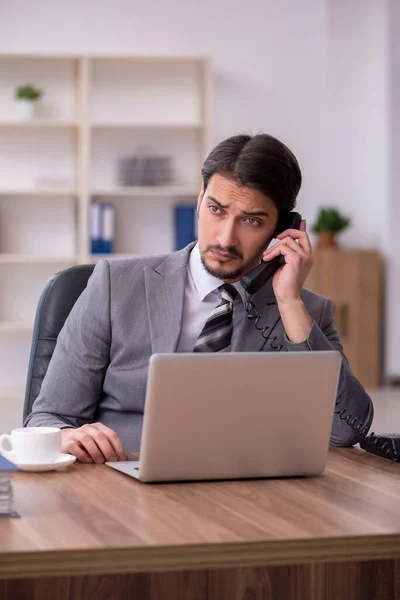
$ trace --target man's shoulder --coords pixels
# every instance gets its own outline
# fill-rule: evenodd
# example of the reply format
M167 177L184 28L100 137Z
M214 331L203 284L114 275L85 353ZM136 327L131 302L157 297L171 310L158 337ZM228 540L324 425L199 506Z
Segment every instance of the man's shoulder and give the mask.
M111 277L129 274L137 274L140 272L144 273L146 268L156 270L165 275L176 270L187 266L188 259L190 251L194 245L194 242L182 249L174 252L152 255L142 255L123 258L113 258L105 259L108 265Z
M106 259L108 263L111 272L116 273L144 269L145 267L156 268L169 258L174 253L165 253L167 254L153 255L146 255L118 258L112 258Z
M327 298L321 295L306 288L301 289L301 296L304 303L306 307L309 311L322 310L327 300Z

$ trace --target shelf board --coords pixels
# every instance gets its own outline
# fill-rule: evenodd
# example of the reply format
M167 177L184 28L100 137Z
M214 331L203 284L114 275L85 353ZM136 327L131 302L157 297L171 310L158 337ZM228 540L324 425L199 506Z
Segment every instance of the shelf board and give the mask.
M56 188L36 187L38 188L14 189L0 189L0 196L41 196L77 196L77 191L73 189L69 188Z
M12 254L0 253L0 265L65 265L73 265L77 263L77 257L73 256L68 257L64 256L47 256L20 254Z
M112 197L112 196L141 197L147 197L174 196L178 197L193 196L197 197L200 191L201 183L197 186L150 186L120 187L100 189L93 189L90 195Z
M18 128L16 129L25 128L74 128L78 126L78 123L75 121L71 121L51 119L31 119L33 120L22 121L12 120L0 121L0 128Z
M48 61L57 60L75 60L83 58L89 55L84 54L64 54L32 53L2 53L0 56L1 60L19 59L36 60L50 60Z
M0 321L0 335L3 333L32 333L33 329L33 323L29 322L19 321Z
M4 400L15 401L23 400L25 396L25 389L21 388L0 388L0 400Z
M164 129L173 129L177 130L181 129L185 130L202 129L203 125L200 123L178 123L158 122L160 123L122 122L115 121L113 122L94 122L89 126L94 129Z
M145 256L145 254L131 253L108 253L104 254L100 253L93 254L89 255L88 260L92 262L95 261L102 259L127 258L133 258L138 257Z
M51 61L62 60L77 60L86 59L108 61L120 61L145 63L154 62L163 64L168 63L184 64L189 63L195 64L209 61L211 59L207 56L196 56L188 55L184 56L164 55L154 55L150 54L146 55L136 54L108 54L100 53L96 54L88 53L77 54L71 53L57 53L53 54L41 53L1 53L0 60L18 60L22 59L27 60L47 60Z
M210 58L206 56L202 57L192 56L189 55L185 56L145 55L122 55L114 54L116 55L102 54L88 54L87 57L93 60L109 61L118 61L142 63L152 63L150 62L165 64L165 63L186 64L200 64L204 62L208 62Z

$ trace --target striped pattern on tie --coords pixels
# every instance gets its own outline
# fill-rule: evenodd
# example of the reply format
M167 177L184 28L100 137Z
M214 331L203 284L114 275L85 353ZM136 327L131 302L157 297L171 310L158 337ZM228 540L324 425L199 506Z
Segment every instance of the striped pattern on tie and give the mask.
M211 314L208 318L194 346L193 352L220 352L229 346L231 342L232 330L233 303L238 293L234 286L229 284L223 284L218 288L221 296L221 301L213 310Z

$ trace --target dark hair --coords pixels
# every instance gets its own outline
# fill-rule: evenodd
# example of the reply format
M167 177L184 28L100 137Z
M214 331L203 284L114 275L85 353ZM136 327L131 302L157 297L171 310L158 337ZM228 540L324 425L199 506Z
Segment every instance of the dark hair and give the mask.
M267 134L259 134L252 136L243 134L231 137L218 144L211 152L204 162L202 169L203 184L205 190L211 177L216 174L235 180L241 185L252 188L271 198L280 213L293 210L296 202L296 197L300 189L302 180L301 172L297 160L294 155L282 142Z

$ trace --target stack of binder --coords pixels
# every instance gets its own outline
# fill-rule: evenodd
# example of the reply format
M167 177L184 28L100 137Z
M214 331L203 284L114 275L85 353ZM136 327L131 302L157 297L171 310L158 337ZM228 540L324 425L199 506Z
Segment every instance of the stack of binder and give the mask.
M118 162L118 184L124 186L156 186L167 185L172 182L172 177L171 156L143 156L143 148L141 155L120 158Z
M91 254L108 254L114 252L115 226L115 208L112 204L106 203L93 202L91 205L90 220L91 242Z
M11 477L13 471L18 470L17 466L12 463L0 455L0 517L16 517L19 515L15 512Z

